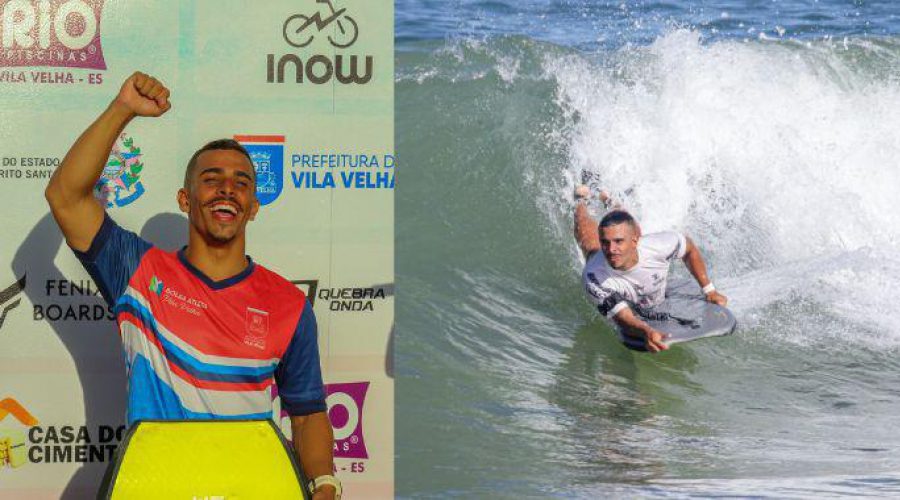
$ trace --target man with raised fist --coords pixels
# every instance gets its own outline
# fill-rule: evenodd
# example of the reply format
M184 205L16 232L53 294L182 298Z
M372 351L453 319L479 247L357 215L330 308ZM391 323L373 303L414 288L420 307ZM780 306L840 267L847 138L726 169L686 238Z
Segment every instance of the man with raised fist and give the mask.
M293 284L245 256L246 223L254 219L259 207L256 195L254 166L245 148L229 138L210 142L194 153L187 164L183 186L177 191L177 203L189 220L188 245L177 252L166 252L115 224L92 194L115 140L134 117L160 117L172 107L169 89L157 79L137 71L125 81L115 99L75 142L51 178L44 194L67 242L97 284L105 300L114 308L126 357L128 385L127 421L129 426L139 420L226 419L272 419L270 388L276 383L283 407L291 417L294 447L314 490L314 499L339 497L341 484L333 477L332 429L328 419L318 353L316 320L310 302Z

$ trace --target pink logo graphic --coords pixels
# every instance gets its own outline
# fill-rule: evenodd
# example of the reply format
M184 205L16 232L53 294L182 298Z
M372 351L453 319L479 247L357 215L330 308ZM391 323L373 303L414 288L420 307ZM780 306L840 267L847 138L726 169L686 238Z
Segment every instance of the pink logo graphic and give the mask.
M369 459L365 444L363 434L363 407L367 391L369 386L369 382L357 382L355 383L343 383L329 384L325 386L328 415L333 427L335 444L334 451L335 458Z
M0 66L44 66L106 70L106 65L101 48L100 22L103 0L10 0L0 3Z

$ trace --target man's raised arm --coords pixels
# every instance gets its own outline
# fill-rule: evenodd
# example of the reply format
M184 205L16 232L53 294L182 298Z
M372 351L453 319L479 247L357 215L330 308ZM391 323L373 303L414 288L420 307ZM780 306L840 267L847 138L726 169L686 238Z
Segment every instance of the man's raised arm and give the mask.
M88 250L103 221L103 209L93 196L93 188L100 176L115 141L134 116L160 116L171 108L169 100L169 91L162 83L146 74L136 72L125 81L116 97L107 108L82 134L73 145L51 178L45 191L45 196L50 206L51 211L68 243L73 249L84 252Z

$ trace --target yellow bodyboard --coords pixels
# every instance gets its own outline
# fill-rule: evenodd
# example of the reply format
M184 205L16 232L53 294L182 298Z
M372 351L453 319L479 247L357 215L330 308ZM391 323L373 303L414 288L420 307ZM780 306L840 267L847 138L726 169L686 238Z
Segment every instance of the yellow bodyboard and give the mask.
M291 451L287 447L280 432L270 421L142 421L132 428L119 453L119 459L109 481L107 495L101 495L114 500L133 500L171 498L198 500L301 499L305 497L299 469Z

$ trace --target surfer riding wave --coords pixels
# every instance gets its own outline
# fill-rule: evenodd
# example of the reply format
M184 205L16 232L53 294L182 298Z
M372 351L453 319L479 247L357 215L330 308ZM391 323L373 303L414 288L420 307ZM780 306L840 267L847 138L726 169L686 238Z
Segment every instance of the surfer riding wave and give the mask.
M601 313L615 321L626 335L644 340L646 349L651 352L669 349L665 341L668 335L655 329L641 318L664 301L670 263L677 258L682 260L701 288L707 301L723 306L727 305L727 297L717 291L708 276L705 262L699 249L688 236L672 230L642 235L638 222L605 191L600 190L599 199L608 210L598 223L589 213L588 207L591 191L587 185L580 185L575 189L574 235L586 260L582 278L586 293Z

